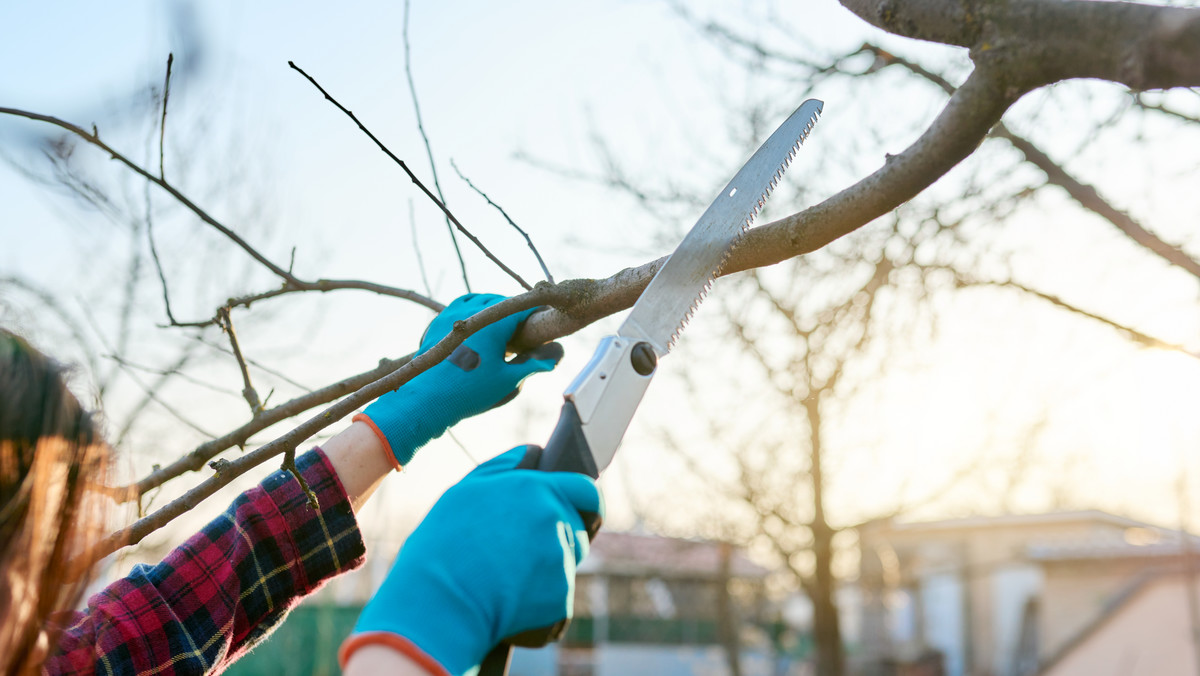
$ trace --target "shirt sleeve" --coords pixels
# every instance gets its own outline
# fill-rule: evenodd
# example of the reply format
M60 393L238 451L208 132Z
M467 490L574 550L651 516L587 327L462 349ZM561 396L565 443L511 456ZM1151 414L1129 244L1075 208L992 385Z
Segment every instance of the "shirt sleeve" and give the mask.
M279 470L239 497L219 516L155 566L138 565L130 574L89 599L86 610L60 620L61 634L44 670L48 674L217 674L268 635L301 599L319 589L329 578L362 566L366 550L346 493L324 453L317 449L297 457L297 467L318 499L319 509L312 508L294 476Z

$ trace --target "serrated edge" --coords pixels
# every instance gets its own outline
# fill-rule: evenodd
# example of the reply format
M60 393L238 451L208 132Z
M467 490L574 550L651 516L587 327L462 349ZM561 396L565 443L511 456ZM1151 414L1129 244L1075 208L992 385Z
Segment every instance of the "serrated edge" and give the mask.
M761 194L750 214L741 225L738 232L726 247L717 265L710 274L681 320L668 339L666 347L671 350L697 310L700 304L705 300L717 278L725 266L741 238L751 227L757 216L764 207L766 202L815 126L823 111L819 109L814 112L794 143L786 158L776 171L773 177Z

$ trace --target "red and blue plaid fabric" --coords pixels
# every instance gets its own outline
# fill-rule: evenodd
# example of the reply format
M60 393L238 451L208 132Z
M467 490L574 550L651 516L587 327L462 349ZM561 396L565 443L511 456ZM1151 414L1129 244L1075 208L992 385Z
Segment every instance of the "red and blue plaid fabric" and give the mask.
M58 620L63 632L43 671L50 674L217 674L269 634L303 597L316 591L331 577L361 566L366 551L346 493L324 454L318 448L297 458L297 467L317 496L321 510L312 510L294 477L279 471L237 498L226 511L154 567L142 565L89 600L86 610Z

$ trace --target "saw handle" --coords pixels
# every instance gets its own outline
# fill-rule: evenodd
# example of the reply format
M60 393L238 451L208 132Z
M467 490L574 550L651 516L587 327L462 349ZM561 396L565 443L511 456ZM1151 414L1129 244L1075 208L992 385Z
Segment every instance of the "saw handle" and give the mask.
M532 445L517 468L554 472L574 472L598 478L601 469L609 463L656 369L657 356L649 342L609 335L601 340L593 357L564 393L565 400L557 425L543 449ZM491 650L481 665L479 676L507 676L513 646L537 648L558 640L565 632L570 620L564 617L560 622L507 637ZM589 538L593 540L601 524L600 514L581 513Z
M575 472L598 478L598 471L583 433L580 418L573 402L566 400L561 411L559 421L545 448L531 445L516 469L534 469L544 471ZM535 648L544 646L561 638L569 625L569 618L564 618L553 625L524 631L506 638L489 652L480 667L479 676L507 676L513 646ZM590 540L594 539L602 524L601 514L589 512L580 512Z

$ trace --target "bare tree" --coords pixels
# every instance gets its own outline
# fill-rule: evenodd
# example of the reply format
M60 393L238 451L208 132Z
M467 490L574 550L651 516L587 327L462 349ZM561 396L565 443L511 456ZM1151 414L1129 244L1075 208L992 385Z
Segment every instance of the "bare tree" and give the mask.
M899 71L936 88L946 102L941 116L904 154L887 156L885 168L809 210L753 231L755 254L764 256L830 226L829 243L846 233L829 223L878 199L896 208L949 170L956 154L968 155L985 145L982 157L1001 166L989 168L978 158L958 180L951 198L936 193L817 253L783 263L770 273L752 269L722 291L730 335L744 357L718 389L737 389L740 415L753 417L741 430L697 395L699 417L722 420L706 430L709 439L721 439L735 465L723 475L711 455L696 457L667 431L663 436L712 490L706 497L722 506L703 513L703 519L719 519L723 510L739 515L743 541L766 543L813 604L817 674L842 674L846 671L835 593L836 534L853 532L854 524L829 514L827 460L840 450L830 441L831 409L844 408L860 385L885 373L886 356L900 343L922 340L936 329L930 297L985 287L1004 288L1114 330L1140 345L1197 355L1196 350L1156 338L1108 315L1102 307L1085 308L1021 280L1008 259L993 251L994 233L1034 201L1061 189L1082 210L1100 218L1128 239L1130 254L1144 253L1195 278L1196 258L1185 245L1171 244L1073 171L1074 156L1055 161L1049 152L998 120L1022 94L1094 67L1076 51L1055 52L1058 74L1050 78L1036 61L1046 57L1047 33L1067 28L1061 13L1077 13L1077 20L1102 22L1094 12L1113 11L1112 21L1146 17L1143 6L1098 7L1096 3L1025 3L1018 6L971 2L970 21L947 20L970 36L969 22L979 19L987 26L969 42L940 41L971 48L975 68L962 85L952 85L951 66L927 66L870 42L848 53L814 57L800 49L786 50L787 32L775 42L747 36L730 23L698 18L680 4L676 11L746 69L746 78L791 82L804 93L838 83L864 91L867 84ZM1112 129L1120 120L1142 119L1180 129L1192 139L1200 134L1200 118L1139 93L1120 97L1104 115L1081 107L1101 96L1074 103L1089 140ZM673 186L658 190L639 183L610 159L602 176L588 177L633 198L651 214L696 199ZM920 22L892 21L892 14L909 13L929 22L943 11L932 3L888 3L866 8L847 1L846 6L870 21L885 21L893 33L929 39ZM898 500L885 516L894 516L935 498L980 468L970 459L952 472L950 482L919 497ZM731 113L732 123L752 139L775 101L767 99ZM1020 449L1007 470L1005 504L1034 461L1031 443ZM1145 54L1125 44L1127 59L1157 64L1171 40L1166 39ZM1173 27L1196 34L1196 18L1191 11L1164 10L1159 21L1189 20ZM1057 16L1058 25L1030 41L1025 35L1032 17ZM769 405L737 386L742 378L763 385ZM881 319L876 300L882 296L892 316ZM1024 112L1014 122L1026 127L1038 118ZM1113 74L1108 78L1140 88L1137 82ZM1032 422L1031 437L1046 422Z

